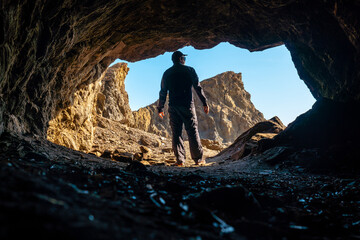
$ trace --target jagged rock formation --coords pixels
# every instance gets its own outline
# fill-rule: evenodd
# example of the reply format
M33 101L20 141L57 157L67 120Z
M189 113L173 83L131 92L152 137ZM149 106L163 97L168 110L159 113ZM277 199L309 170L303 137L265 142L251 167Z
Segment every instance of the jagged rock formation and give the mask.
M127 73L129 69L126 63L119 63L109 68L96 82L83 87L75 92L73 97L71 105L59 112L57 116L49 122L47 134L47 139L53 142L76 150L89 151L92 147L94 140L94 132L97 124L96 116L102 116L111 120L118 121L122 123L132 123L133 117L131 110L128 103L128 96L125 90L124 82Z
M131 109L129 105L129 100L128 95L125 89L125 79L127 74L129 70L126 63L119 63L107 69L104 79L101 82L101 87L100 91L97 95L96 108L97 114L109 119L125 124L131 125L133 122L133 115Z
M207 116L203 111L202 105L195 92L193 93L199 125L199 132L201 138L214 140L227 143L232 142L241 134L258 122L265 120L261 112L257 110L250 100L250 94L244 88L241 72L237 74L230 71L205 80L200 83L203 88L209 104L210 112ZM164 111L166 114L164 120L158 117L156 106L157 102L154 103L133 113L135 121L134 127L147 131L169 137L171 133L167 111L167 103Z
M59 112L56 117L49 121L49 124L47 132L47 139L57 144L62 145L77 150L87 151L91 146L94 140L95 122L95 110L94 106L96 102L97 93L98 93L101 86L100 82L103 77L101 77L99 81L83 87L75 92L71 100L72 104Z
M221 1L207 0L179 2L174 0L164 1L145 1L141 0L123 1L53 1L49 0L35 1L2 0L0 7L0 133L7 132L45 137L49 121L73 104L74 95L78 91L90 86L100 77L110 63L117 58L134 61L156 56L167 51L173 51L188 44L200 49L210 48L221 42L228 41L236 46L255 51L284 44L289 50L300 77L305 83L316 99L328 99L323 103L331 106L340 103L346 104L353 102L356 107L360 99L360 6L359 2L338 0L292 1L275 0L271 1ZM298 124L293 125L293 131L284 131L290 140L293 132L306 132L304 117L297 119ZM320 125L322 133L331 131L334 123L329 118ZM357 115L360 107L345 114L345 116ZM77 118L82 122L87 119L87 112ZM314 137L316 133L308 130L308 136ZM311 110L316 115L319 107ZM355 127L354 132L360 133L359 127ZM338 138L341 143L346 134ZM309 118L310 122L316 120Z

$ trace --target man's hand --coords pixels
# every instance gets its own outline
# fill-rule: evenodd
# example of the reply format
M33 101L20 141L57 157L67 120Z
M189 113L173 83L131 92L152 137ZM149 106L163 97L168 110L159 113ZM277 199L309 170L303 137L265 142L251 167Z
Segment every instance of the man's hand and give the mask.
M164 115L164 112L159 112L158 114L161 119L163 119Z
M209 112L209 107L208 106L204 106L204 111L207 115Z

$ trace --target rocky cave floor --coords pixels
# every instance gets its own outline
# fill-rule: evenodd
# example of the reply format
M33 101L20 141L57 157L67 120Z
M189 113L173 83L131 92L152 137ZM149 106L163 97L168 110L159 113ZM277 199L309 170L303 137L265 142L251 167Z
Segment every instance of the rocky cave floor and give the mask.
M190 164L186 167L176 167L159 164L146 166L136 161L129 163L115 161L76 151L42 140L35 140L29 137L20 139L4 133L0 140L0 178L0 239L13 239L24 236L40 239L206 239L360 239L360 177L355 174L310 173L301 167L284 165L255 167L244 169L239 167L240 161L219 163L198 167Z

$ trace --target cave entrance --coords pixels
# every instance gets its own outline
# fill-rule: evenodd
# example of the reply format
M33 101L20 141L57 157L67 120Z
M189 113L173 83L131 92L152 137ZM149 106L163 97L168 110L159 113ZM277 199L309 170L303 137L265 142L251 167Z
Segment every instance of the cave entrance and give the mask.
M291 58L290 53L284 45L272 48L259 52L249 52L248 50L239 48L227 43L222 43L210 49L197 50L192 47L185 47L179 50L188 54L186 64L195 68L199 77L200 81L210 78L227 71L232 71L236 73L242 73L242 78L245 88L251 95L251 100L257 109L263 113L265 118L268 119L274 116L278 116L286 126L296 118L296 117L310 109L315 101L309 90L304 83L299 77ZM168 52L157 57L136 62L127 62L129 68L130 68L125 80L125 87L129 97L129 102L130 106L133 111L151 104L155 102L158 98L159 88L162 74L166 69L172 65L171 58L171 53ZM118 59L112 65L119 62L126 62Z
M179 50L188 55L186 64L195 68L209 102L210 106L210 113L207 117L202 111L200 102L197 106L197 114L199 121L199 130L201 138L211 151L205 152L206 156L213 156L220 150L234 142L236 138L256 124L276 116L286 125L295 120L296 117L310 109L315 100L304 83L299 77L293 63L289 52L284 45L259 52L250 52L227 43L222 43L211 49L197 50L192 47L185 47ZM165 137L171 142L171 130L167 119L163 120L158 118L156 108L161 78L164 71L172 65L171 52L156 57L132 63L126 61L129 70L125 79L125 86L129 99L129 104L134 116L133 123L129 125L134 128ZM150 145L155 148L164 142L151 142L147 136L147 140L141 139L140 144ZM111 66L125 61L118 59ZM187 138L184 130L183 137ZM204 140L214 141L209 143Z
M99 80L76 93L74 98L80 106L74 105L63 111L50 125L48 139L57 143L74 149L95 154L99 156L115 158L122 161L136 158L140 159L145 158L152 159L164 161L175 161L171 149L171 131L167 120L160 122L155 108L159 92L161 78L164 71L172 65L170 52L154 58L132 63L116 60L107 71L104 78ZM278 116L286 126L299 115L308 110L315 101L302 80L300 80L289 53L285 46L276 47L260 52L250 52L227 43L222 43L213 48L204 50L197 50L192 47L185 47L180 50L188 55L186 64L195 68L210 104L210 114L206 117L200 110L198 113L200 137L204 140L210 140L206 156L214 156L222 149L230 144L241 134L257 123ZM83 115L87 118L78 117L77 111L84 111L90 104L96 107L85 110L96 114ZM64 124L64 120L70 124L69 131L65 131L57 125Z

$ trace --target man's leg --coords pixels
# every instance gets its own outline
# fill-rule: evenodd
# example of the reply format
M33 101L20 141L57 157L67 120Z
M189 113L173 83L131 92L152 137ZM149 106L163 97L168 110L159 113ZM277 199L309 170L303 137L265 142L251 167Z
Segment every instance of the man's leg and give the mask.
M188 136L190 148L190 151L192 159L197 163L202 159L203 155L203 151L199 135L197 118L194 105L189 109L185 109L187 110L183 115L183 119Z
M172 148L174 152L177 162L178 163L185 163L186 154L185 152L184 143L182 137L182 129L183 121L176 108L177 107L170 107L169 105L169 110L170 124L172 131Z

